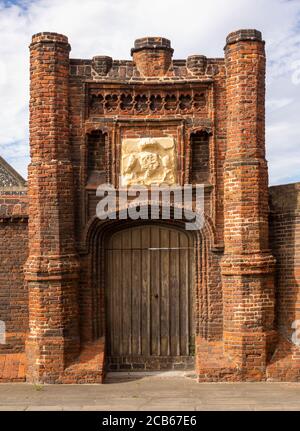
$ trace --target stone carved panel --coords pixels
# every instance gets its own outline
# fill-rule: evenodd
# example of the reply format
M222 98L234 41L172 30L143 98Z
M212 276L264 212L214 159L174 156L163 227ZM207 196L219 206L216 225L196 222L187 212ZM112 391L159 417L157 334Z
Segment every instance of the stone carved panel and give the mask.
M148 186L152 184L159 185L163 184L168 185L172 185L176 183L176 167L175 144L173 137L161 137L157 138L138 138L133 139L127 138L122 140L121 163L121 186L142 185Z

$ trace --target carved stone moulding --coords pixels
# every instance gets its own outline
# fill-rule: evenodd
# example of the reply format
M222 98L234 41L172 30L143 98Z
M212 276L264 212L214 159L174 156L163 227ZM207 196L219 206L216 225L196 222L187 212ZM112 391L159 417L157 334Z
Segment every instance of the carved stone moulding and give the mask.
M172 185L176 183L176 166L175 145L174 138L170 137L149 137L145 138L123 138L121 146L121 186L134 186L143 185L147 186L154 185Z
M98 116L102 116L114 114L129 115L156 115L154 114L165 115L184 114L199 113L207 109L207 89L203 87L192 88L188 87L183 87L176 90L173 86L149 89L142 86L131 88L127 86L123 88L90 88L88 92L88 115Z

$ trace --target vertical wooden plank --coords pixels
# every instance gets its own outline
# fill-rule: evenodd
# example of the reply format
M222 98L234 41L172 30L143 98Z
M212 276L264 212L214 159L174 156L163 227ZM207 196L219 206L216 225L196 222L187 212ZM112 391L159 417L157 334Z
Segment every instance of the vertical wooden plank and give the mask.
M111 295L108 288L106 287L105 292L105 296L106 318L106 336L107 350L108 354L110 354L111 342L111 338L112 324L111 320L112 316L110 312L111 308L111 299L112 301ZM105 262L107 266L106 282L106 286L110 286L111 286L112 282L110 267L111 269L111 259L110 250L107 248L105 251Z
M141 255L142 251L140 250L141 246L141 229L132 229L132 306L131 310L132 328L132 344L131 349L133 355L141 355L141 292L142 288L141 283Z
M148 250L150 245L150 227L146 227L142 230L141 235L142 272L141 301L141 309L142 313L141 326L142 348L142 356L150 356L150 251Z
M195 302L196 298L195 289L195 282L194 284L195 276L195 258L193 246L193 242L190 238L190 245L191 249L189 251L188 260L187 265L188 263L188 267L189 297L189 353L194 355L195 347Z
M122 328L122 351L123 355L129 355L131 352L131 231L127 230L122 232L121 236L122 246L122 269L121 276L123 281L122 284L122 307L123 311Z
M178 251L179 244L178 237L179 235L177 231L173 230L174 231L170 231L170 248L171 246L170 255L170 304L171 309L170 318L171 340L170 338L171 352L171 356L176 356L180 354L180 345L179 341L180 325L180 318L179 289L179 249Z
M151 342L151 354L156 356L160 356L160 249L160 228L152 225L151 230L151 244L150 259L151 277L150 281L151 291L151 301L150 305L151 309L151 326L150 330Z
M114 307L113 312L117 323L116 326L117 333L113 334L115 341L115 348L116 352L121 356L123 352L122 349L123 345L122 341L123 337L123 315L124 311L123 304L123 298L122 294L123 290L123 283L122 274L123 270L122 261L121 241L120 234L115 238L115 246L116 250L115 250L114 254L117 258L114 264L116 269L117 267L120 270L115 273L114 282L114 290L116 301L116 310ZM114 304L112 304L113 308Z
M170 253L169 248L169 229L163 228L162 227L160 237L160 246L166 250L160 250L160 268L161 272L160 277L160 331L161 356L166 356L170 355L170 313L169 300L170 302L169 292L170 274L169 257Z
M113 335L115 323L114 324L112 311L113 305L113 295L112 288L113 284L112 267L112 252L109 248L106 252L108 271L107 277L108 287L105 292L106 296L106 305L108 309L106 312L106 324L107 329L106 333L107 337L108 355L112 354L113 348Z
M121 322L122 316L122 298L120 293L122 292L122 282L121 273L122 257L120 249L119 236L115 235L112 239L110 243L112 250L110 251L111 257L111 279L112 281L109 287L109 294L111 298L111 310L110 308L111 319L114 323L110 329L111 337L111 347L112 355L116 355L116 356L120 354L120 349L122 333L122 326ZM120 271L116 272L114 267L119 267Z
M182 232L179 236L180 238L180 250L179 252L180 256L179 261L180 269L179 273L180 277L179 282L179 301L180 323L180 355L184 356L189 354L189 296L188 273L188 249L189 243L186 234Z

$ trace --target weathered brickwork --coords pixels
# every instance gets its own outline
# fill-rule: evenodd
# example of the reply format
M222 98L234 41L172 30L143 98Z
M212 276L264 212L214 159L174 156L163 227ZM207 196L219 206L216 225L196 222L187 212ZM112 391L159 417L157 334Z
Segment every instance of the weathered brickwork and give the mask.
M231 355L247 378L255 380L264 377L267 360L269 341L274 335L274 286L273 282L274 260L269 249L268 236L268 181L267 164L265 158L264 131L265 61L264 43L258 31L239 31L228 36L225 52L227 76L227 145L224 169L224 213L225 217L224 236L225 253L222 262L224 314L224 349Z
M300 183L280 186L275 186L270 188L270 233L272 249L277 262L276 269L276 299L277 303L276 314L276 324L278 331L278 343L271 362L268 367L268 378L275 380L290 380L299 381L300 375L300 346L295 344L295 338L298 336L300 328L300 310L299 306L300 300Z
M24 281L23 267L28 256L28 217L27 196L2 195L0 190L0 299L0 320L6 323L6 336L5 343L0 345L0 355L10 353L17 353L24 352L25 341L28 330L28 294L27 287Z
M208 58L203 55L193 55L183 60L173 59L173 49L169 40L157 37L138 38L131 51L132 60L118 60L99 55L87 60L69 58L70 47L67 37L54 33L40 33L33 36L30 48L30 140L31 158L28 181L28 195L22 184L19 191L7 190L16 182L13 172L2 175L6 191L1 191L0 234L0 318L7 323L7 343L0 346L0 381L21 381L52 383L101 383L108 367L112 365L124 370L167 369L193 369L199 381L276 380L299 380L300 357L291 328L299 317L299 186L293 185L271 188L271 201L268 186L268 173L265 155L265 51L261 33L255 30L241 30L228 35L224 58ZM185 278L184 249L178 238L185 227L184 220L174 220L173 201L169 220L157 220L150 222L170 233L169 246L160 248L162 237L151 238L151 249L142 241L150 224L144 220L122 220L119 216L123 208L121 202L116 219L103 221L96 217L97 198L96 188L108 182L117 188L123 185L121 176L139 175L143 165L149 176L156 165L178 185L204 183L204 224L202 230L190 231L194 269ZM111 358L107 328L123 328L120 319L126 324L130 346L133 339L141 340L131 353L126 344L126 354ZM131 265L123 275L108 273L111 235L128 228L132 244L114 244L114 252ZM169 307L172 319L163 314L154 321L149 318L147 309L155 315L163 307ZM108 295L112 277L118 277L113 286L120 284L120 298ZM179 280L187 280L191 290L187 299L182 297ZM192 334L187 338L180 328L190 321ZM111 300L117 303L128 304L116 314ZM127 283L128 298L122 296L122 283ZM151 202L151 195L141 209L146 212ZM159 339L151 340L151 332L160 334ZM146 229L137 237L135 233L137 228ZM167 288L169 303L161 292ZM151 305L145 304L145 288ZM139 147L130 153L133 142ZM134 327L137 314L139 329ZM175 257L179 248L181 259ZM189 352L188 358L179 354ZM155 145L161 145L155 154Z

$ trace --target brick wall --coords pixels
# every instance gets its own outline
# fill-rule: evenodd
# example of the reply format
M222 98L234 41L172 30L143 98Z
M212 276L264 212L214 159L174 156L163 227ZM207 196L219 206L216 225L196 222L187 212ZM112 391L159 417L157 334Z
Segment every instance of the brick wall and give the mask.
M25 336L28 329L28 293L26 284L24 283L23 266L28 256L27 201L27 196L8 196L0 195L0 300L0 320L4 321L6 326L6 344L0 344L0 353L14 353L24 351Z
M270 187L270 206L271 210L270 219L270 223L271 245L273 253L277 260L276 269L276 273L277 325L281 334L290 340L294 329L291 327L294 320L300 319L300 183Z

